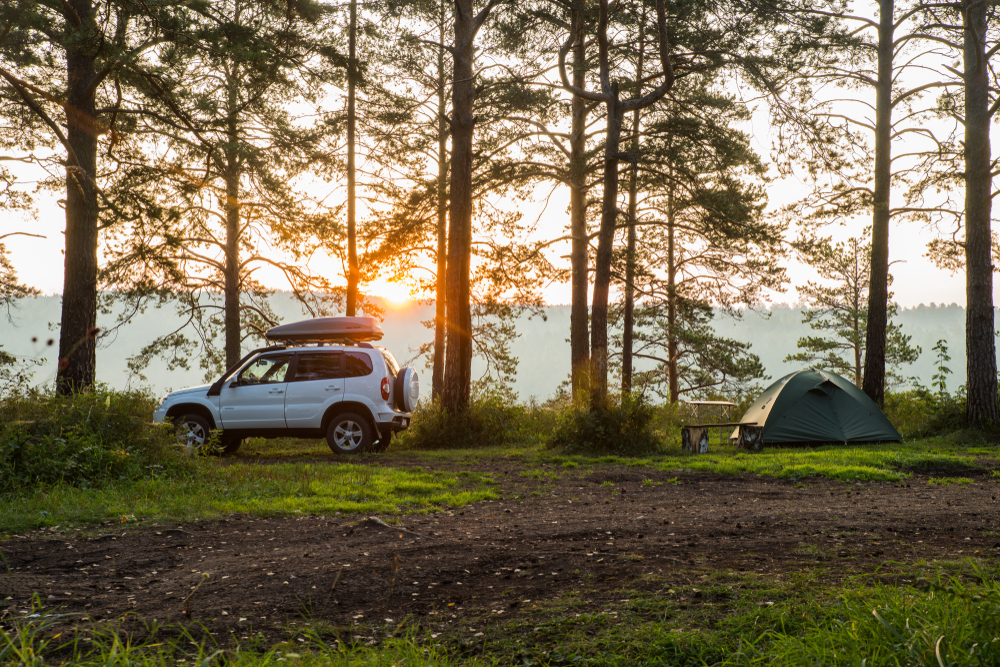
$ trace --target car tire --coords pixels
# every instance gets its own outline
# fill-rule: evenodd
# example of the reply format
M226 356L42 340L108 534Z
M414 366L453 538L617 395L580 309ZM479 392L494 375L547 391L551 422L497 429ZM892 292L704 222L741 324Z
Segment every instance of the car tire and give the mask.
M334 417L329 423L326 434L328 445L333 452L339 454L357 454L369 450L373 443L372 429L367 420L355 413L343 413Z
M375 441L373 443L371 447L371 451L380 453L386 451L390 445L393 437L393 431L386 429L386 434Z
M244 439L239 437L231 436L227 436L224 431L220 439L221 449L221 455L228 455L235 454L240 448L243 443Z
M192 452L197 453L203 452L209 443L211 434L211 426L207 419L195 413L190 413L174 419L176 442Z

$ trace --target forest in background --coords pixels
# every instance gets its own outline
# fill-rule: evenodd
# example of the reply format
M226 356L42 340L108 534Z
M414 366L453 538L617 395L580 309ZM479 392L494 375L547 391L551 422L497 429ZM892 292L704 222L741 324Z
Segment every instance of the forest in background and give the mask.
M519 361L512 387L522 402L533 397L542 401L552 396L569 376L569 344L566 333L571 311L568 304L544 307L545 318L522 316L516 322L517 337L510 342L511 354ZM148 387L156 394L204 383L205 371L195 365L190 370L170 369L162 358L153 359L144 373L145 382L130 372L126 360L159 334L162 311L151 311L133 319L98 349L98 380L113 388ZM798 338L809 335L809 327L803 323L801 308L779 304L766 311L749 311L739 320L719 311L712 323L718 335L750 343L750 352L759 356L766 373L774 380L807 364L783 361L786 355L795 353ZM938 340L947 341L953 372L948 379L948 391L955 392L963 381L965 308L955 304L939 305L932 304L900 309L894 320L922 351L917 361L902 368L904 377L916 377L921 385L929 386L936 371L933 347ZM57 321L61 299L55 295L21 300L18 304L15 322L0 321L0 336L7 351L18 356L43 360L44 364L32 368L34 383L52 383L55 371L55 348L44 346L51 334L50 323ZM426 357L418 358L420 347L432 341L434 332L421 324L433 318L434 306L412 304L398 306L377 302L386 309L382 325L386 336L379 344L392 351L401 363L411 362L419 370L426 400L426 385L431 378ZM301 318L301 311L291 295L279 293L270 298L273 309L286 322ZM480 379L487 370L485 358L474 358L473 379ZM653 365L648 362L638 364L638 371Z
M130 319L169 304L177 315L127 363L137 378L159 357L172 369L189 369L192 357L208 378L235 363L282 317L271 307L266 271L281 276L305 314L382 315L367 288L381 280L405 284L418 299L434 304L431 389L448 415L464 416L474 395L473 364L485 360L495 384L515 382L517 323L527 315L544 316L544 287L556 281L571 285L570 362L573 403L598 415L647 393L674 403L686 395L745 396L772 372L741 338L721 336L714 319L763 306L792 286L786 269L793 258L809 264L820 280L795 285L809 328L785 359L846 374L879 406L922 352L900 327L890 271L889 222L918 222L939 233L925 251L938 268L966 274L964 419L972 425L1000 424L992 284L998 246L990 226L995 166L989 133L1000 106L995 87L1000 15L992 3L733 1L703 2L575 0L346 3L296 1L17 0L0 5L0 159L0 208L35 212L36 197L65 192L66 234L55 391L66 396L90 389L98 378L97 355ZM0 303L39 293L22 283L0 245ZM803 196L775 205L772 185L778 177L801 181ZM570 198L558 230L542 223L556 190ZM834 225L852 229L845 242L828 235ZM951 362L945 343L934 342L936 359Z

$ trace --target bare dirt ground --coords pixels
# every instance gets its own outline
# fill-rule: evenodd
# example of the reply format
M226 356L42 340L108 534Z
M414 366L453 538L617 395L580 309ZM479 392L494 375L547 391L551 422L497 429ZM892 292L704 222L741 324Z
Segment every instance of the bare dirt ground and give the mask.
M469 619L469 623L530 613L531 604L573 589L595 605L617 597L622 587L662 587L663 577L687 578L712 571L729 570L771 573L820 568L834 577L874 571L890 563L979 555L1000 557L1000 480L984 474L973 485L933 486L917 474L903 484L851 484L812 479L801 484L768 478L679 473L609 466L568 471L552 466L542 468L563 474L555 480L520 477L523 466L486 461L473 467L500 480L502 499L433 514L380 518L399 523L390 527L362 516L257 518L242 516L178 526L146 524L85 539L65 534L18 536L0 542L8 571L0 584L0 616L29 614L33 593L47 606L68 613L67 621L131 618L137 628L150 621L199 622L215 635L245 637L250 631L285 637L289 622L320 619L339 631L385 618L426 620Z

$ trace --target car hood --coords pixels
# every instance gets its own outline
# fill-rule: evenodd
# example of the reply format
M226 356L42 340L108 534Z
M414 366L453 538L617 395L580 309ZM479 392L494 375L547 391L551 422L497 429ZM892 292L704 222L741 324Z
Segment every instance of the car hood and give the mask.
M202 385L183 389L172 392L166 395L165 399L173 399L180 396L188 396L200 394L206 394L211 384Z

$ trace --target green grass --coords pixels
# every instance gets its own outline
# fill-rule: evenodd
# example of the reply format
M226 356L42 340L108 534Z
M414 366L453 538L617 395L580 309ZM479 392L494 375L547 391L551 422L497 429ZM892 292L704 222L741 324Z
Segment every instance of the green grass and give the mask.
M932 563L876 575L856 577L832 586L817 572L790 573L779 577L721 571L699 576L648 575L613 592L612 600L592 596L585 590L568 590L551 599L530 601L511 617L449 619L444 615L355 626L347 637L317 620L288 626L286 637L275 642L252 630L227 638L212 637L197 625L166 627L137 641L114 625L78 626L75 631L49 640L59 619L44 615L10 622L0 628L0 664L16 666L59 664L92 667L99 665L213 665L224 647L226 664L250 667L269 665L565 665L711 665L715 666L880 665L1000 665L1000 586L995 577L995 563L980 561Z
M972 479L962 477L932 478L934 477L928 479L928 484L931 485L946 486L953 485L966 486L974 484Z
M833 445L818 447L781 447L765 448L762 452L750 453L727 445L711 448L707 454L690 454L672 448L660 455L641 459L608 456L594 458L538 455L541 460L564 464L571 459L579 465L615 464L633 467L653 467L665 471L699 471L733 475L749 474L796 479L810 477L825 477L847 482L864 481L900 481L915 472L948 471L960 472L985 471L979 457L997 458L997 449L988 447L961 447L938 438L901 444Z
M17 533L43 526L95 523L118 519L123 515L133 515L140 519L164 519L183 521L211 518L234 513L250 513L263 516L296 514L385 513L425 511L443 507L455 507L497 496L484 478L411 468L378 467L352 463L228 463L224 461L208 460L203 462L198 473L182 478L154 478L84 490L66 484L5 497L0 506L0 531Z
M8 494L0 498L0 533L16 533L49 525L74 525L114 521L123 515L146 519L186 521L239 513L270 515L413 512L458 506L496 496L494 477L475 470L480 462L517 462L525 465L519 476L540 481L555 480L561 473L537 467L552 463L581 476L597 466L617 465L673 472L698 471L726 474L750 474L795 479L822 477L848 482L863 481L900 482L915 472L981 473L986 470L982 459L998 458L995 447L964 447L939 438L908 443L806 448L769 448L754 454L723 445L702 456L674 449L645 459L610 456L593 457L556 455L538 445L496 449L419 451L395 450L371 460L363 457L350 463L331 453L322 441L289 440L251 440L235 458L198 460L194 474L110 483L92 490L59 484ZM931 484L970 484L970 477L931 477ZM457 465L464 471L450 473ZM680 483L675 476L667 482Z

